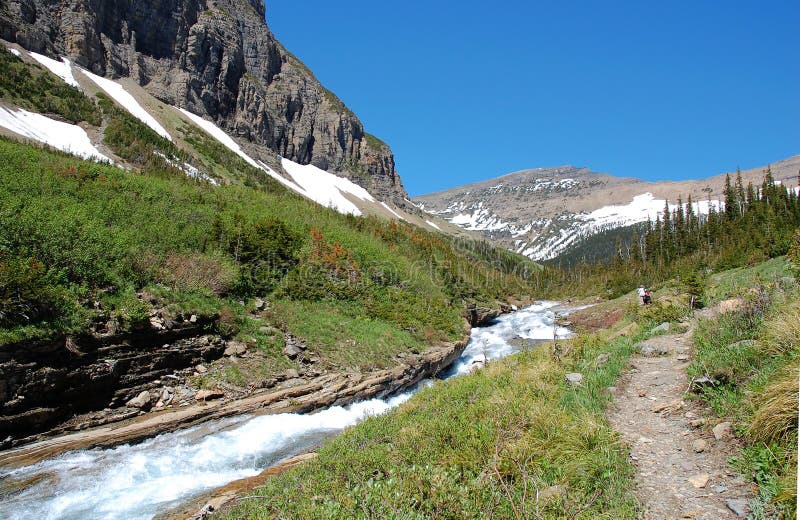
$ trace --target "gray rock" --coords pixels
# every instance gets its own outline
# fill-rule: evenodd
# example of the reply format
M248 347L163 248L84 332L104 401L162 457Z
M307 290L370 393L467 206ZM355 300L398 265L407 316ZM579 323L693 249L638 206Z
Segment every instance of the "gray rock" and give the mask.
M304 351L297 346L293 344L288 344L283 348L283 353L288 357L293 360L297 358L297 357Z
M240 357L246 353L247 349L246 345L244 343L237 341L229 341L225 349L224 354L226 356L240 356Z
M637 345L638 349L643 356L650 357L654 357L666 355L669 353L669 350L662 346L654 343L642 342Z
M253 303L253 305L256 310L260 310L264 309L265 305L265 301L260 298L257 298Z
M577 386L582 384L583 376L579 373L568 373L565 377L566 382L573 386Z
M203 374L207 372L209 370L204 365L200 364L199 364L195 366L195 370L200 374Z
M692 442L692 448L695 453L701 453L705 451L707 449L708 445L707 441L703 439L698 439Z
M143 391L135 397L129 400L126 404L126 406L137 408L145 410L150 408L151 404L151 396L149 391Z
M198 319L198 318L196 315L192 314L189 318L188 322L189 321L191 323L196 323Z
M728 490L727 486L723 485L717 485L719 486L715 486L714 491L717 493L722 493Z
M295 369L287 369L285 372L286 379L294 379L300 377L300 376L299 372Z
M653 334L661 332L668 332L670 329L670 323L668 322L664 322L650 330L650 333Z
M175 395L174 388L170 387L163 387L159 400L159 401L166 405L170 404L173 399Z
M707 388L713 387L719 384L719 383L716 379L705 376L693 379L690 386L693 392L698 393Z
M195 394L194 399L198 401L207 401L217 399L224 397L224 393L218 390L200 390Z
M748 509L747 501L743 499L726 499L726 505L737 517L742 518L746 518Z
M712 432L716 440L719 441L727 440L729 438L733 436L732 428L732 424L729 422L723 422L718 424L712 428Z
M610 357L610 353L603 353L599 355L598 355L595 361L597 365L602 365L606 363Z
M797 283L797 281L795 277L789 276L784 277L780 278L779 282L781 287L785 289L788 289L794 287Z

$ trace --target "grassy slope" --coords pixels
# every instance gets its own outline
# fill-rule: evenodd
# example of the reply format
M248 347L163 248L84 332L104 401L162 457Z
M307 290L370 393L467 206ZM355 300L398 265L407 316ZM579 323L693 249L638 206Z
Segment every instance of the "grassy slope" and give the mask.
M688 370L690 377L711 376L721 382L718 387L705 391L701 397L709 404L720 419L731 421L743 444L742 452L733 461L735 466L756 485L757 494L750 504L753 518L796 518L797 462L798 380L800 373L800 288L795 284L780 281L790 273L784 260L780 257L749 269L735 269L712 277L709 292L719 297L734 295L745 299L745 305L736 311L702 323L694 334L695 358Z
M389 415L370 418L323 447L316 460L271 480L256 493L264 500L252 496L227 513L227 518L566 518L635 518L637 505L632 490L633 467L628 464L627 453L605 421L604 409L611 396L605 389L614 384L633 349L634 338L603 339L599 336L588 336L571 342L560 364L546 348L533 350L492 363L477 373L435 384ZM567 385L563 377L570 371L581 371L586 379L580 388ZM598 354L611 353L608 362L596 363Z
M561 363L556 362L548 348L529 351L491 364L479 373L435 384L389 415L371 418L321 448L317 459L272 480L226 513L225 518L636 518L638 513L633 488L633 471L624 448L605 422L604 410L611 396L604 390L615 383L636 342L645 336L609 338L607 331L572 340ZM760 487L760 499L751 505L759 518L783 509L791 517L796 470L797 329L798 294L796 289L779 297L759 327L742 330L743 316L738 314L702 323L697 332L697 357L689 372L696 376L699 365L733 373L726 387L706 396L722 416L734 419L746 446L735 464ZM748 269L738 269L714 275L706 288L710 304L746 292L757 283L773 284L788 272L782 258ZM688 316L685 293L678 286L665 284L660 293L662 304L645 308L626 304L633 296L616 300L616 307L627 307L626 317L615 326L619 330L635 319L641 330L650 330L655 324ZM724 346L743 337L760 338L757 355L731 357ZM564 384L565 372L580 371L586 379L580 388ZM598 354L611 353L605 365L597 362ZM769 502L776 496L783 502L776 505Z

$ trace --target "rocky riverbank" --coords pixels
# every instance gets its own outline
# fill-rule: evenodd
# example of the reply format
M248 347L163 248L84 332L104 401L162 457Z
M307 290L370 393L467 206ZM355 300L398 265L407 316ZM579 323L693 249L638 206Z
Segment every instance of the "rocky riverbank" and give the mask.
M450 364L461 355L469 339L469 327L465 325L464 337L456 342L435 346L420 354L406 355L395 368L365 373L340 371L309 378L299 376L286 379L269 389L255 391L245 398L225 400L222 393L197 393L194 403L176 408L162 410L97 427L49 438L45 435L39 436L39 441L0 454L0 466L15 466L26 465L66 451L90 447L106 447L140 440L180 428L206 421L240 414L261 413L308 412L334 405L344 405L355 401L384 396L405 390L424 378L432 376Z

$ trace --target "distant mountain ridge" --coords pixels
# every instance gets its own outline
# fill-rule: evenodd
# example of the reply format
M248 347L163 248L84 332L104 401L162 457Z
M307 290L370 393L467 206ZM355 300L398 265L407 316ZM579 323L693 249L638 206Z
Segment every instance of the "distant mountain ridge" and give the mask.
M500 177L413 198L421 208L465 229L482 233L485 237L535 260L547 260L558 256L582 240L601 232L653 219L663 210L666 201L674 205L681 196L684 204L691 195L697 213L707 213L710 206L719 207L724 185L725 174L698 180L650 182L634 178L622 178L573 166L560 166L519 171ZM770 168L777 181L797 187L800 159L798 155L772 164ZM763 177L765 166L741 172L744 185L750 182L759 185ZM733 181L737 173L731 172Z
M335 95L321 85L310 70L279 43L266 24L263 0L85 0L81 1L7 0L0 5L0 38L24 48L59 60L63 55L79 66L102 77L129 78L158 100L208 118L243 145L247 152L258 157L264 149L299 164L310 165L351 179L382 200L403 204L407 195L395 167L392 151L384 142L366 133L362 123Z

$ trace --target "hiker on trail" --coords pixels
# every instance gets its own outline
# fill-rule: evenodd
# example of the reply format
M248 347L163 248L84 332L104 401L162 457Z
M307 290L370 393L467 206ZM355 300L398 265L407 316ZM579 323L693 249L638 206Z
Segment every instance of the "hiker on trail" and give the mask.
M638 290L637 288L637 293L640 298L641 298L643 306L645 304L646 304L645 300L645 296L647 292L647 291L644 286L639 286Z
M651 296L649 290L645 289L645 292L643 297L642 297L644 306L645 305L649 305L651 302L652 301Z

